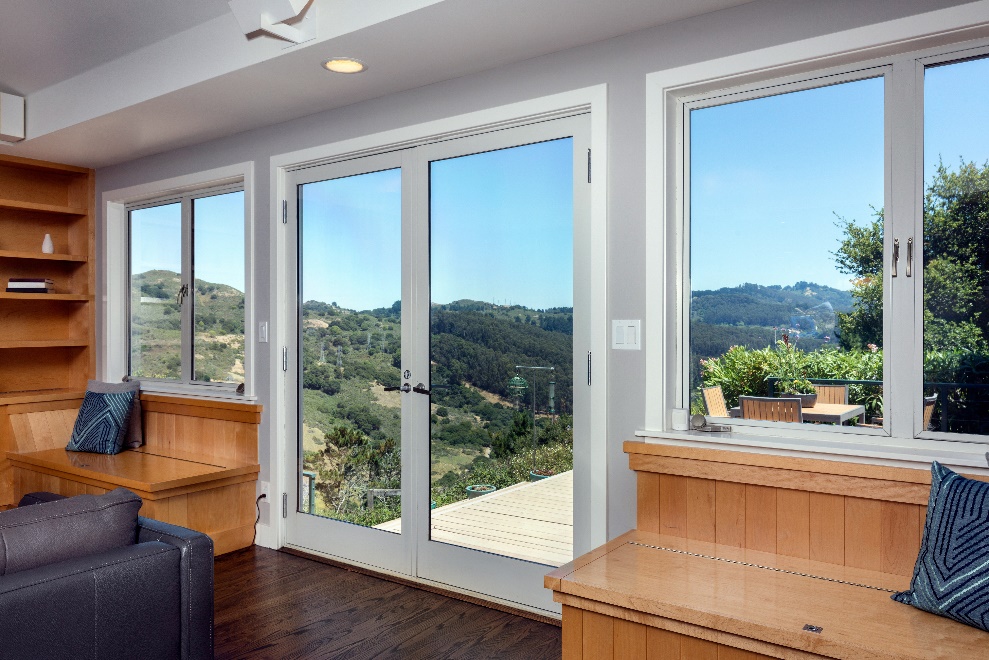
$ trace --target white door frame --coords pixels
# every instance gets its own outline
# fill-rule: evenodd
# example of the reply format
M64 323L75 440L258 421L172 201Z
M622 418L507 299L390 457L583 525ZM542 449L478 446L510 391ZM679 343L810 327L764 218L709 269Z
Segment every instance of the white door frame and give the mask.
M286 372L282 370L282 347L291 345L295 299L290 293L296 276L288 258L294 232L282 221L282 201L288 199L287 175L292 169L354 158L394 148L404 148L430 143L436 140L571 114L579 110L590 111L590 143L594 158L594 171L601 174L592 177L590 203L591 262L586 269L590 290L590 344L593 357L593 379L590 391L590 448L575 457L575 517L586 521L583 535L574 538L574 554L580 554L607 541L607 169L607 86L600 85L563 93L273 156L270 160L270 280L272 321L269 386L271 395L268 411L273 436L268 461L272 496L270 526L259 526L258 543L275 549L285 544L285 528L281 512L281 494L290 491L287 444L296 445L295 428L287 428Z

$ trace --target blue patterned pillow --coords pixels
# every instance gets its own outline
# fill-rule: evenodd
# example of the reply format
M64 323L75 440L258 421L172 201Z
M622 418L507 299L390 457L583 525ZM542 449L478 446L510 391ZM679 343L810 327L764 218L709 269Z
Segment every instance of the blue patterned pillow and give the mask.
M893 599L932 613L954 619L965 624L989 631L989 483L968 479L935 462L932 466L932 482L923 539L909 591L893 594Z
M107 392L103 393L87 391L77 417L71 438L66 449L72 451L108 454L116 454L120 452L126 435L135 392Z

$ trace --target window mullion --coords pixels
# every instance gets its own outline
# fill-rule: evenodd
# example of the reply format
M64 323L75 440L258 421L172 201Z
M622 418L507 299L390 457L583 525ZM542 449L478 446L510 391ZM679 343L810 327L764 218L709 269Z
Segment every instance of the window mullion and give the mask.
M911 57L895 60L887 85L886 140L887 180L886 185L887 209L884 253L887 263L891 264L894 241L899 241L899 260L896 277L892 278L892 267L885 269L884 296L885 324L888 334L884 362L886 387L885 396L886 416L889 420L888 430L894 438L913 438L918 407L913 403L922 400L922 333L922 320L917 313L923 308L916 301L922 270L920 243L922 233L917 231L918 205L918 185L922 190L922 154L918 139L918 116L921 112L915 62ZM913 265L907 277L908 246L913 238Z
M181 285L187 286L187 294L183 300L181 311L182 315L181 352L182 357L181 380L188 383L192 381L194 372L193 368L194 350L193 332L195 292L195 283L193 245L194 228L193 205L193 199L190 195L182 199L182 266Z

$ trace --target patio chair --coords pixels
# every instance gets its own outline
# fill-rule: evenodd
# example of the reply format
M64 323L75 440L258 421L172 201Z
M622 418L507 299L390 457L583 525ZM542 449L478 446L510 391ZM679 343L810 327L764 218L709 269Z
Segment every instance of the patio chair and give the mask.
M923 430L931 430L931 422L932 416L937 400L937 394L923 397ZM866 428L883 428L882 424L871 423L867 424L858 424L858 426Z
M930 423L937 399L937 393L923 398L923 430L930 430Z
M715 417L729 417L729 413L726 404L721 386L715 386L702 389L705 404L708 416Z
M803 423L803 418L800 398L784 398L740 396L739 402L742 419L751 419Z
M813 384L817 394L819 403L840 404L848 405L848 385L823 385Z

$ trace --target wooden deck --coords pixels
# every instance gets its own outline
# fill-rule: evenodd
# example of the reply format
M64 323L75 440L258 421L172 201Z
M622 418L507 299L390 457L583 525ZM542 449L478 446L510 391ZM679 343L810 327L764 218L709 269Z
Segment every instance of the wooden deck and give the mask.
M431 518L431 539L437 541L557 567L573 559L573 472L568 472L535 482L525 482L479 497L465 500L434 509ZM400 519L375 526L386 531L400 532Z

